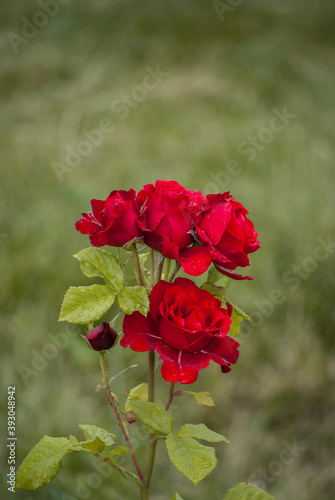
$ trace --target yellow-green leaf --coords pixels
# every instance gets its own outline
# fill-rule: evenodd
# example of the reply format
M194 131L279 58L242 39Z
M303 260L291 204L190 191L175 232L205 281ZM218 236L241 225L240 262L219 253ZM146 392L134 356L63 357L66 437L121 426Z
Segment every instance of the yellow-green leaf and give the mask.
M217 461L214 448L202 445L191 437L181 437L171 434L166 438L166 445L169 457L175 468L196 485L214 469L217 463Z
M147 402L148 400L148 385L147 383L143 383L131 389L126 402L125 409L126 412L130 412L131 408L129 403L135 401L143 401Z
M155 403L141 401L136 401L128 402L131 411L132 411L143 421L147 430L151 433L157 435L167 435L171 433L173 429L173 418L165 409L162 405Z
M48 483L56 476L62 464L62 460L63 456L72 451L71 448L78 441L73 435L68 438L44 436L28 454L25 458L20 466L16 475L16 489L23 489L31 491Z
M65 321L78 324L86 324L98 320L102 315L106 313L113 303L115 298L116 293L111 290L107 285L94 285L88 286L70 287L65 296L62 304L59 321Z
M90 247L82 250L73 256L80 262L81 271L88 277L102 277L114 290L118 291L122 290L124 278L123 271L117 260L113 255L102 249L93 247Z
M207 440L205 441L216 443L224 441L227 445L231 443L222 435L211 430L204 424L186 424L181 427L176 434L177 437L191 437L202 440Z
M144 287L140 286L135 286L133 287L125 287L122 291L118 296L118 303L120 308L128 315L132 314L133 312L138 311L146 316L148 312L149 308L149 298L147 293Z
M238 485L228 491L225 496L223 500L275 500L275 498L271 495L254 484L240 483Z

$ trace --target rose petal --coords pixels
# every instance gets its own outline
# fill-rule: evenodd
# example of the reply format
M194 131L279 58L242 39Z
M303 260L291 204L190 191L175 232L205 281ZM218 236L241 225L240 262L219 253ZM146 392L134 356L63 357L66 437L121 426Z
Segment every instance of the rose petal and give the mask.
M163 300L166 290L170 288L171 284L163 280L161 280L155 285L150 294L150 311L152 315L154 321L157 323L160 317L159 307Z
M188 342L185 334L185 330L181 327L174 325L165 317L161 317L159 324L159 329L160 335L164 343L171 347L175 349L183 349L187 347Z
M199 370L206 368L209 364L210 356L204 353L187 353L167 347L158 346L156 349L163 361L163 364L161 370L162 375L165 380L171 382L180 382L184 384L189 384L195 382L198 376Z
M222 338L217 337L213 340L212 344L206 349L203 351L210 355L212 360L220 365L225 364L234 364L237 362L239 355L238 346L239 348L239 343L229 336L226 336Z
M137 311L130 315L126 315L123 322L123 329L124 335L120 342L122 347L126 347L129 345L132 350L140 352L151 350L155 348L160 343L162 343L161 339L155 328L155 324L150 314L146 317Z
M214 264L216 269L221 273L233 279L240 280L245 280L245 279L249 280L253 280L253 278L249 276L243 276L239 274L235 273L234 273L223 267L222 267L218 261L213 261Z
M211 257L207 248L202 246L195 246L197 247L192 247L179 251L179 261L181 264L184 271L188 274L192 276L197 276L203 274L207 270L210 265L212 261Z

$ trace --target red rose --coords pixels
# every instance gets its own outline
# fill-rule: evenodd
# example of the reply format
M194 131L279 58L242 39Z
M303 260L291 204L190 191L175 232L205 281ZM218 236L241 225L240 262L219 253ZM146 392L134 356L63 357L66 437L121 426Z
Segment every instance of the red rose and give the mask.
M113 347L118 336L117 332L111 328L108 322L103 322L101 325L93 329L87 334L86 338L89 342L92 348L97 351L107 350Z
M192 231L197 220L198 215L206 203L206 198L198 191L191 191L184 188L175 181L162 181L157 180L154 187L152 184L145 185L143 189L137 194L137 203L140 214L138 218L138 224L143 231L145 243L150 247L160 251L164 256L172 259L179 260L179 250L185 248L195 240Z
M96 247L100 247L106 245L121 247L135 238L141 238L143 234L136 221L138 214L135 204L136 192L132 188L129 191L119 190L111 192L106 201L91 199L92 213L83 213L83 218L75 224L76 229L83 234L89 234L92 245Z
M207 291L199 289L191 280L184 278L178 278L171 284L165 281L160 281L153 289L150 296L150 311L146 317L138 312L125 316L123 327L124 336L120 342L123 347L130 346L133 351L140 351L156 350L159 354L163 361L161 371L164 379L171 382L192 383L197 379L199 370L207 367L211 359L220 365L223 372L230 372L230 364L236 363L239 353L237 349L240 344L227 335L231 322L231 305L228 310L222 307L220 301L216 299Z
M183 250L181 253L181 263L185 272L192 275L199 275L206 271L211 261L213 262L217 270L230 277L237 279L253 279L250 277L240 275L232 272L237 266L244 267L249 265L249 261L248 254L255 251L259 248L258 234L254 229L253 223L246 216L249 212L238 202L234 200L232 196L228 193L207 196L207 206L203 211L199 221L196 226L197 239L202 245ZM193 265L196 259L197 265Z

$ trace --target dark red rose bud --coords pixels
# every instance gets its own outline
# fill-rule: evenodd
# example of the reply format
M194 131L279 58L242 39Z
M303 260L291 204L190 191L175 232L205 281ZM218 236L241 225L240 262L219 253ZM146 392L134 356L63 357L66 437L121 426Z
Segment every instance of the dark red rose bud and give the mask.
M118 336L117 332L111 328L108 322L103 322L101 325L93 329L87 334L86 338L89 342L92 348L97 351L107 350L113 347Z

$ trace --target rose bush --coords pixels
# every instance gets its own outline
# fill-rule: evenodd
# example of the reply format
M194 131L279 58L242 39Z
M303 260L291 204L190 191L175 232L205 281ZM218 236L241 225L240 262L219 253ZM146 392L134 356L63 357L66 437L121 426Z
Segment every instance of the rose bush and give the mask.
M218 271L234 279L253 279L248 276L242 276L232 272L237 266L244 267L249 265L248 254L255 251L259 248L258 234L255 230L253 224L246 216L248 212L241 203L238 202L227 192L223 194L207 195L207 203L196 225L197 240L202 245L185 249L180 252L180 261L184 271L188 274L196 276L201 274L207 270L212 261Z
M106 201L91 199L92 213L83 213L83 218L78 221L75 226L80 233L90 235L90 240L93 246L98 247L106 245L121 247L135 238L141 238L143 234L136 221L138 214L135 203L136 192L132 188L129 191L119 190L111 192Z
M150 311L146 317L137 311L130 315L125 316L123 324L124 335L120 342L123 347L130 346L132 350L140 352L154 350L159 354L163 362L161 370L164 379L171 382L192 383L197 379L199 370L207 367L211 359L220 365L222 372L229 372L231 364L236 363L239 353L237 349L240 344L227 335L231 324L231 305L226 309L222 307L221 302L208 292L197 287L191 280L184 278L177 278L172 284L162 280L155 285L150 294Z
M160 251L165 257L179 261L179 251L185 248L194 242L193 229L206 202L206 198L198 191L187 190L175 181L156 181L155 186L151 184L145 185L143 189L137 194L137 204L140 215L137 220L139 227L143 230L145 243L150 247Z

